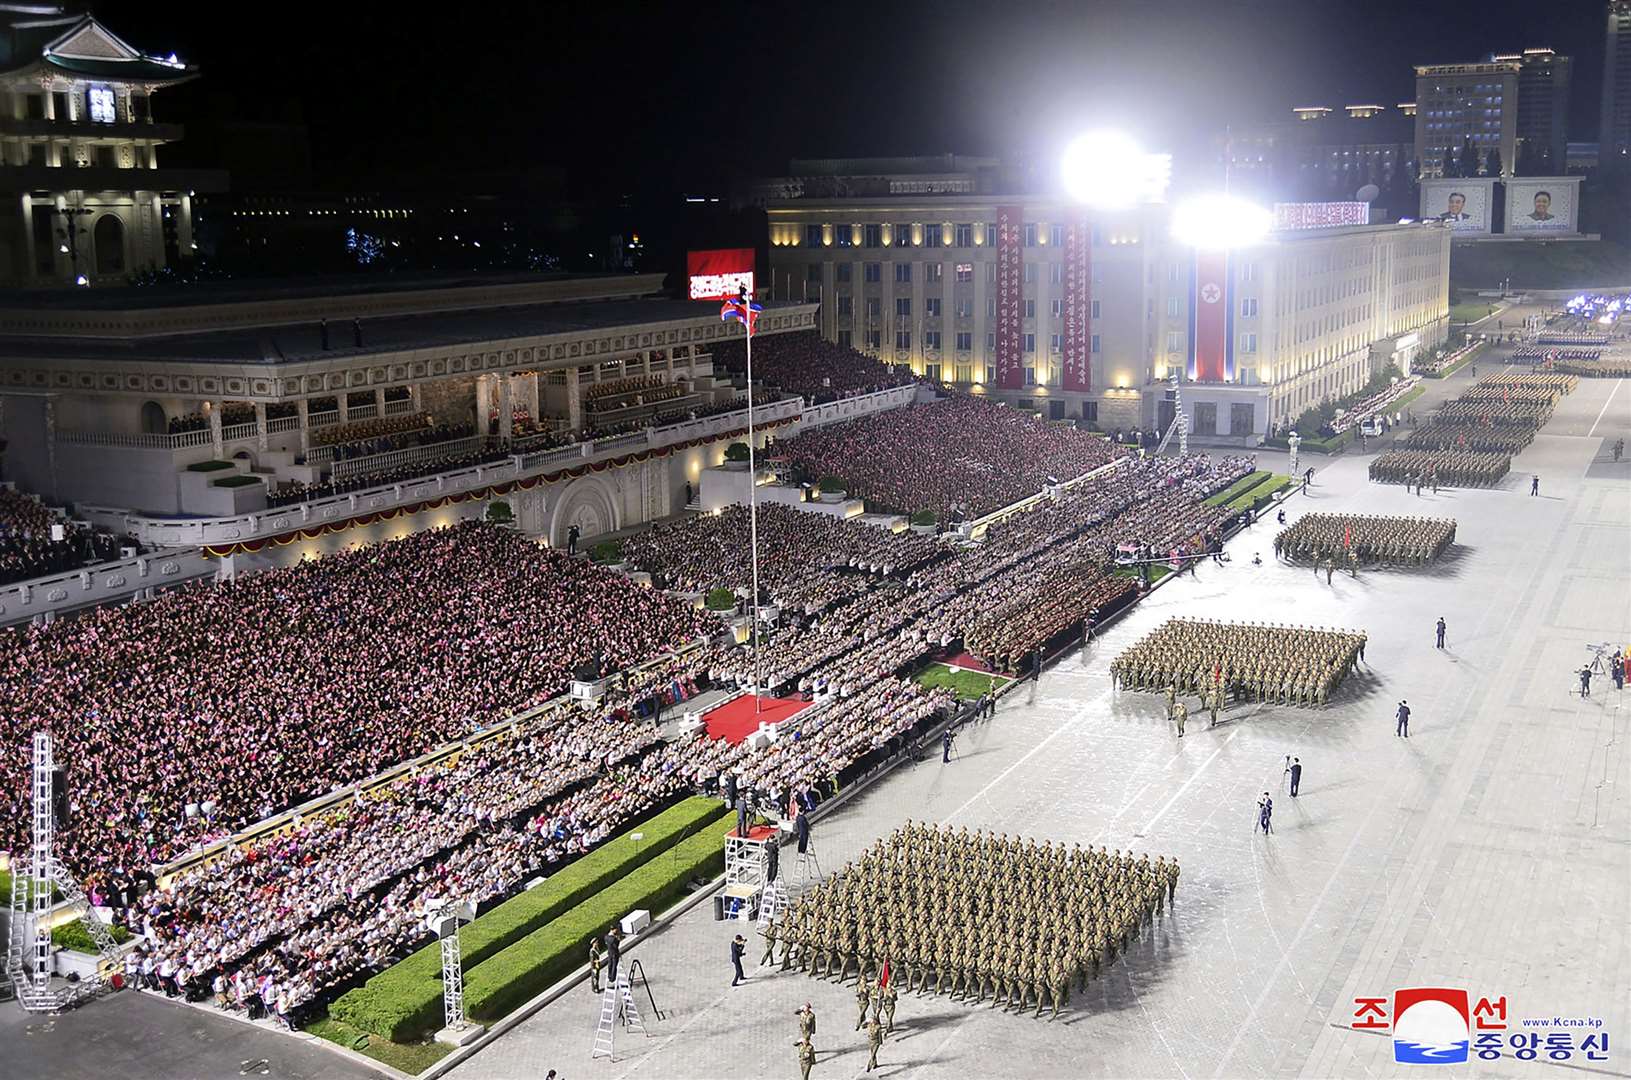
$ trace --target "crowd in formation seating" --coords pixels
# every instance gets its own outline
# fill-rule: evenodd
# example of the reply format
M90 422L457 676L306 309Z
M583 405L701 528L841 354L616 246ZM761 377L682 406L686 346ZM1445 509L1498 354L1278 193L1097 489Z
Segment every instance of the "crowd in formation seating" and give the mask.
M754 381L800 395L813 405L912 383L916 379L905 367L888 365L856 349L824 340L816 331L754 337ZM712 346L715 366L736 374L746 374L746 351L744 339L734 338Z
M1050 425L1022 411L978 397L962 395L929 404L914 405L830 424L774 444L792 463L794 470L813 480L831 476L841 479L850 495L866 498L870 509L910 512L928 508L941 516L976 517L1040 492L1051 477L1063 481L1108 463L1118 452L1107 440L1070 427Z
M1421 381L1418 377L1412 376L1397 381L1385 389L1358 402L1340 417L1333 418L1329 424L1333 434L1338 434L1359 423L1376 413L1385 410L1394 402L1401 398Z
M185 588L147 605L107 610L0 639L0 693L11 703L5 740L14 751L40 726L54 730L76 804L61 841L67 862L150 943L131 963L171 991L208 986L227 1004L255 997L290 1018L423 941L424 900L432 896L501 897L687 791L712 788L727 771L765 803L782 806L793 793L831 793L841 777L900 750L953 706L948 692L923 690L905 676L936 650L971 637L1014 659L1132 593L1105 565L1129 542L1151 551L1203 551L1231 515L1202 501L1252 469L1247 458L1122 459L1111 473L990 526L982 544L967 548L782 508L766 508L767 588L798 600L804 579L851 578L867 587L798 606L761 644L768 690L806 690L819 700L789 721L788 736L761 752L704 736L663 743L645 718L702 687L751 681L751 651L723 634L679 652L666 652L719 624L657 591L539 548L516 533L472 524L426 533L209 588ZM486 726L555 695L585 661L602 674L650 661L595 709L558 709L517 722L517 737L482 741L447 766L425 768L179 875L167 888L133 896L124 886L148 867L240 826ZM748 566L731 548L741 511L652 536L645 558L674 584L715 582L744 594ZM9 753L0 779L9 846L24 842L23 754ZM994 627L986 616L1003 604L1009 627Z
M362 441L339 444L334 447L334 460L348 460L393 452L418 446L429 446L452 441L472 438L476 433L471 423L447 424L432 421L428 425L387 436Z
M1294 561L1319 562L1338 559L1344 567L1352 557L1365 564L1380 563L1420 565L1438 558L1455 542L1456 522L1452 519L1336 514L1306 514L1276 536L1274 546L1276 555Z
M596 656L609 672L700 634L706 624L694 610L672 598L543 548L512 531L467 524L329 556L227 583L184 587L143 605L96 609L80 618L0 636L0 697L8 702L0 776L0 818L13 851L27 832L27 755L18 751L33 730L53 731L74 792L76 824L58 834L62 853L80 873L129 874L138 866L171 858L197 839L182 808L214 803L213 828L232 828L372 772L564 691L577 666Z
M40 500L10 488L0 487L0 585L76 570L86 565L119 558L121 545L136 546L133 540L92 528L87 523L62 519ZM66 537L59 541L52 539L52 525L63 525Z
M945 552L935 540L906 531L898 534L833 516L808 513L781 504L769 503L758 508L759 570L761 588L774 603L809 614L870 587L872 574L885 576L906 571ZM698 593L750 580L749 510L734 504L718 514L701 515L655 528L623 541L623 559L650 574L659 587Z
M383 417L313 428L310 433L310 445L315 446L337 446L343 444L381 442L417 431L433 424L436 420L430 413L409 413L397 416Z
M1360 659L1367 635L1359 632L1310 627L1227 623L1209 620L1171 619L1124 652L1111 663L1112 680L1119 689L1150 691L1170 690L1168 696L1187 694L1205 695L1217 688L1237 699L1273 700L1283 704L1323 705Z

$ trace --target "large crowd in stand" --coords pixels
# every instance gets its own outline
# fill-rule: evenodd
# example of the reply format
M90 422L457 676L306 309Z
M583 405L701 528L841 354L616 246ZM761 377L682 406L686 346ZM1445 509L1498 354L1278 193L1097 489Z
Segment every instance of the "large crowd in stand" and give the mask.
M33 730L53 731L74 792L76 824L59 834L62 854L80 873L121 875L184 852L197 839L183 808L214 803L212 827L230 829L370 773L562 692L580 663L599 656L607 671L624 667L703 631L704 621L687 604L556 553L508 530L466 525L345 552L220 585L182 588L143 605L99 609L75 619L0 637L0 697L8 703L0 777L0 818L13 851L26 831L26 755L15 752Z
M339 446L343 444L387 443L392 439L414 433L434 423L434 419L429 413L413 413L396 416L371 419L313 428L310 434L311 446Z
M810 404L819 404L915 382L908 368L888 365L852 347L826 341L815 331L754 337L754 381L803 396ZM711 347L715 366L736 374L746 374L746 350L744 340L734 338Z
M1130 598L1136 585L1108 568L1120 549L1196 555L1214 547L1231 513L1202 501L1252 470L1248 458L1122 458L1114 470L989 526L981 543L965 546L776 506L760 511L766 589L789 613L761 643L765 688L817 699L767 751L699 735L663 742L650 719L704 688L752 681L751 651L725 634L671 653L718 623L658 591L536 547L516 533L474 525L427 533L214 587L181 590L151 604L104 611L0 640L0 691L10 703L4 741L15 750L41 725L56 731L75 806L63 840L67 861L146 943L128 962L138 981L174 992L208 990L229 1007L255 997L287 1020L421 943L426 899L454 895L496 900L688 791L711 789L730 771L767 806L806 792L821 796L916 738L954 705L947 692L921 689L907 676L935 652L965 639L1009 666ZM517 720L515 736L481 741L448 764L403 775L273 837L241 845L145 894L127 887L152 863L502 719L554 695L586 660L602 675L641 664L595 708L560 707ZM670 587L747 589L738 510L625 542L625 555ZM9 753L3 775L7 840L16 851L26 823L19 753ZM1102 439L1086 462L1044 437L1038 444L1081 466L1112 460ZM1010 416L958 404L956 425L980 414L1002 429ZM825 594L808 581L857 585Z
M885 411L824 426L775 444L791 461L795 473L811 479L837 477L851 496L865 497L870 507L906 512L928 509L945 518L956 515L974 518L1040 492L1051 479L1068 480L1109 462L1119 452L1105 439L1070 427L1048 424L1023 411L979 397L959 395L946 400Z
M868 573L886 575L907 570L944 553L944 548L932 539L909 532L895 534L873 526L860 526L835 516L805 512L772 502L759 508L757 525L761 555L759 566L761 588L776 604L810 614L869 587ZM699 593L749 580L749 513L745 507L733 505L716 514L701 515L662 525L623 541L623 558L637 568L651 573L658 587Z
M121 545L136 546L133 540L90 527L87 523L63 519L39 500L8 487L0 487L0 585L76 570L88 564L119 558ZM53 525L62 525L66 533L62 540L52 540Z
M469 439L475 436L474 426L469 423L449 424L437 422L427 416L428 423L423 426L376 438L334 445L333 454L335 460L349 460L421 446L432 446L452 441Z

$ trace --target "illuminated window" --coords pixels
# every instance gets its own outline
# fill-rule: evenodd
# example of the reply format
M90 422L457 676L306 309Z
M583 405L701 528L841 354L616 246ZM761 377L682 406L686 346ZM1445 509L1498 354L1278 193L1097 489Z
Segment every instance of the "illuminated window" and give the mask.
M833 230L834 242L837 247L852 247L852 230L850 225L834 225Z
M955 274L956 281L966 283L971 283L973 279L973 264L961 263L956 265Z

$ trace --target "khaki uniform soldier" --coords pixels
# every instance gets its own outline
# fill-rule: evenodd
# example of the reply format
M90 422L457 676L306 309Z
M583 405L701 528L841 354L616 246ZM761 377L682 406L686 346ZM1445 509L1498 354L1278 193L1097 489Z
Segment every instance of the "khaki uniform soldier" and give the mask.
M760 962L760 966L774 963L774 953L778 935L774 920L766 923L760 931L764 939L764 954Z
M588 952L588 961L591 973L592 991L597 994L601 992L601 969L604 958L604 945L600 935L596 934L590 940Z
M801 1037L801 1041L809 1041L813 1036L815 1028L815 1016L812 1005L808 1002L800 1009L795 1014L797 1018Z
M811 1070L815 1060L815 1052L813 1046L808 1037L795 1044L801 1071L802 1080L809 1080Z
M895 1012L898 993L892 980L883 987L881 997L884 1022L884 1030L886 1035L892 1033Z
M884 1034L882 1027L876 1020L867 1025L867 1029L869 1052L869 1058L866 1071L870 1072L877 1067L877 1053L883 1042Z
M859 982L855 993L859 1012L858 1019L855 1025L855 1030L860 1030L866 1023L871 1002L871 989L864 979Z

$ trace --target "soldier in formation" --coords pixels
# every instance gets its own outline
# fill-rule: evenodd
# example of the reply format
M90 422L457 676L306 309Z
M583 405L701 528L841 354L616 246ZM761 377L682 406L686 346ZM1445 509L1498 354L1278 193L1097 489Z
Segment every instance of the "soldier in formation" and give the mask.
M1179 694L1198 696L1202 708L1207 708L1207 693L1215 688L1235 701L1265 701L1295 705L1322 705L1352 670L1367 638L1362 632L1312 627L1224 623L1204 620L1172 619L1116 658L1110 666L1114 686L1121 690L1154 691L1173 686Z
M1439 483L1467 487L1486 487L1496 485L1510 470L1510 455L1502 452L1485 452L1461 449L1420 450L1416 449L1393 449L1374 459L1369 466L1369 477L1373 482L1400 483L1413 486L1435 476Z
M1350 565L1379 563L1421 565L1440 557L1456 539L1456 522L1450 519L1330 514L1308 514L1277 535L1274 542L1276 556L1295 562L1314 562L1335 556Z
M1178 873L1175 861L1016 838L990 833L908 822L838 873L790 905L778 928L784 969L793 965L819 979L856 969L859 1022L879 1044L892 1027L898 992L945 994L963 1001L1042 1011L1051 1004L1054 1016L1067 1002L1072 983L1081 989L1141 936L1174 897ZM872 979L888 965L888 979L875 992Z

